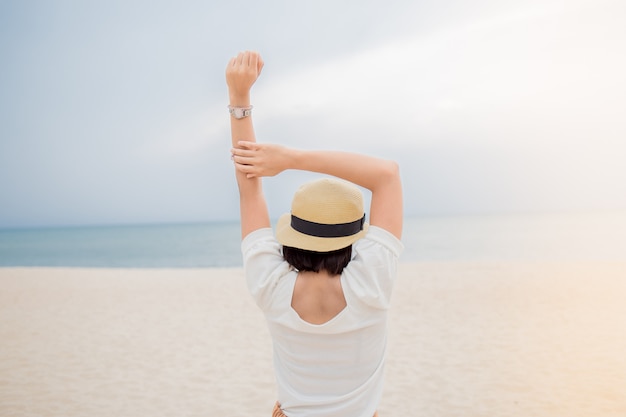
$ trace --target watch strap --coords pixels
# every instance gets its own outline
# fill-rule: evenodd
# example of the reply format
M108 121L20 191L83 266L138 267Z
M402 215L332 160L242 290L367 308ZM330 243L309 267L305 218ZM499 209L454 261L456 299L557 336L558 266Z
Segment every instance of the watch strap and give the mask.
M252 112L253 107L252 105L244 107L234 106L229 105L228 107L229 111L230 114L237 119L241 119L250 116Z

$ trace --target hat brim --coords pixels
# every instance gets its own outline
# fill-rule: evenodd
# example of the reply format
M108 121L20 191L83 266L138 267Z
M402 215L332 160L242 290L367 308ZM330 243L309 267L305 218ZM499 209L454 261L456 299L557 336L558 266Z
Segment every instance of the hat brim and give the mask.
M282 245L295 248L317 252L328 252L341 249L349 246L360 238L364 237L369 227L369 223L365 222L361 231L355 234L347 236L330 238L313 236L302 233L295 230L291 227L291 213L286 213L280 217L276 225L276 238Z

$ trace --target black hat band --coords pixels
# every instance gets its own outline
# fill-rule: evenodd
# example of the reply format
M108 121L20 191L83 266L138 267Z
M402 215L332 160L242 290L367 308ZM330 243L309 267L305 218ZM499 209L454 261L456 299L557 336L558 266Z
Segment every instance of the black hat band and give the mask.
M291 227L298 232L308 235L318 237L331 238L346 237L356 234L362 230L365 220L365 213L362 218L352 222L337 224L325 224L308 221L300 218L291 214Z

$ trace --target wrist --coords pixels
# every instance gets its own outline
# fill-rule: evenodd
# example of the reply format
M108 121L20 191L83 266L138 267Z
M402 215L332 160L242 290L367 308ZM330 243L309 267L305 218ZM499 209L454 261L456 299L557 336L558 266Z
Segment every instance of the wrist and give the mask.
M299 149L293 148L287 148L288 156L287 160L289 167L288 165L287 169L302 169L303 165L302 161L306 160L305 151Z
M250 96L249 92L247 93L234 93L230 92L229 95L229 104L232 106L241 107L245 107L250 106Z

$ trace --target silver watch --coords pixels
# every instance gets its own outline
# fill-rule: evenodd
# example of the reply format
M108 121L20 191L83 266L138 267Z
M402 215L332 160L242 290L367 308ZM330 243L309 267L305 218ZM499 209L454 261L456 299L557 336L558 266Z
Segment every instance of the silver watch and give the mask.
M250 116L253 108L253 106L244 107L228 106L229 112L236 119L241 119Z

